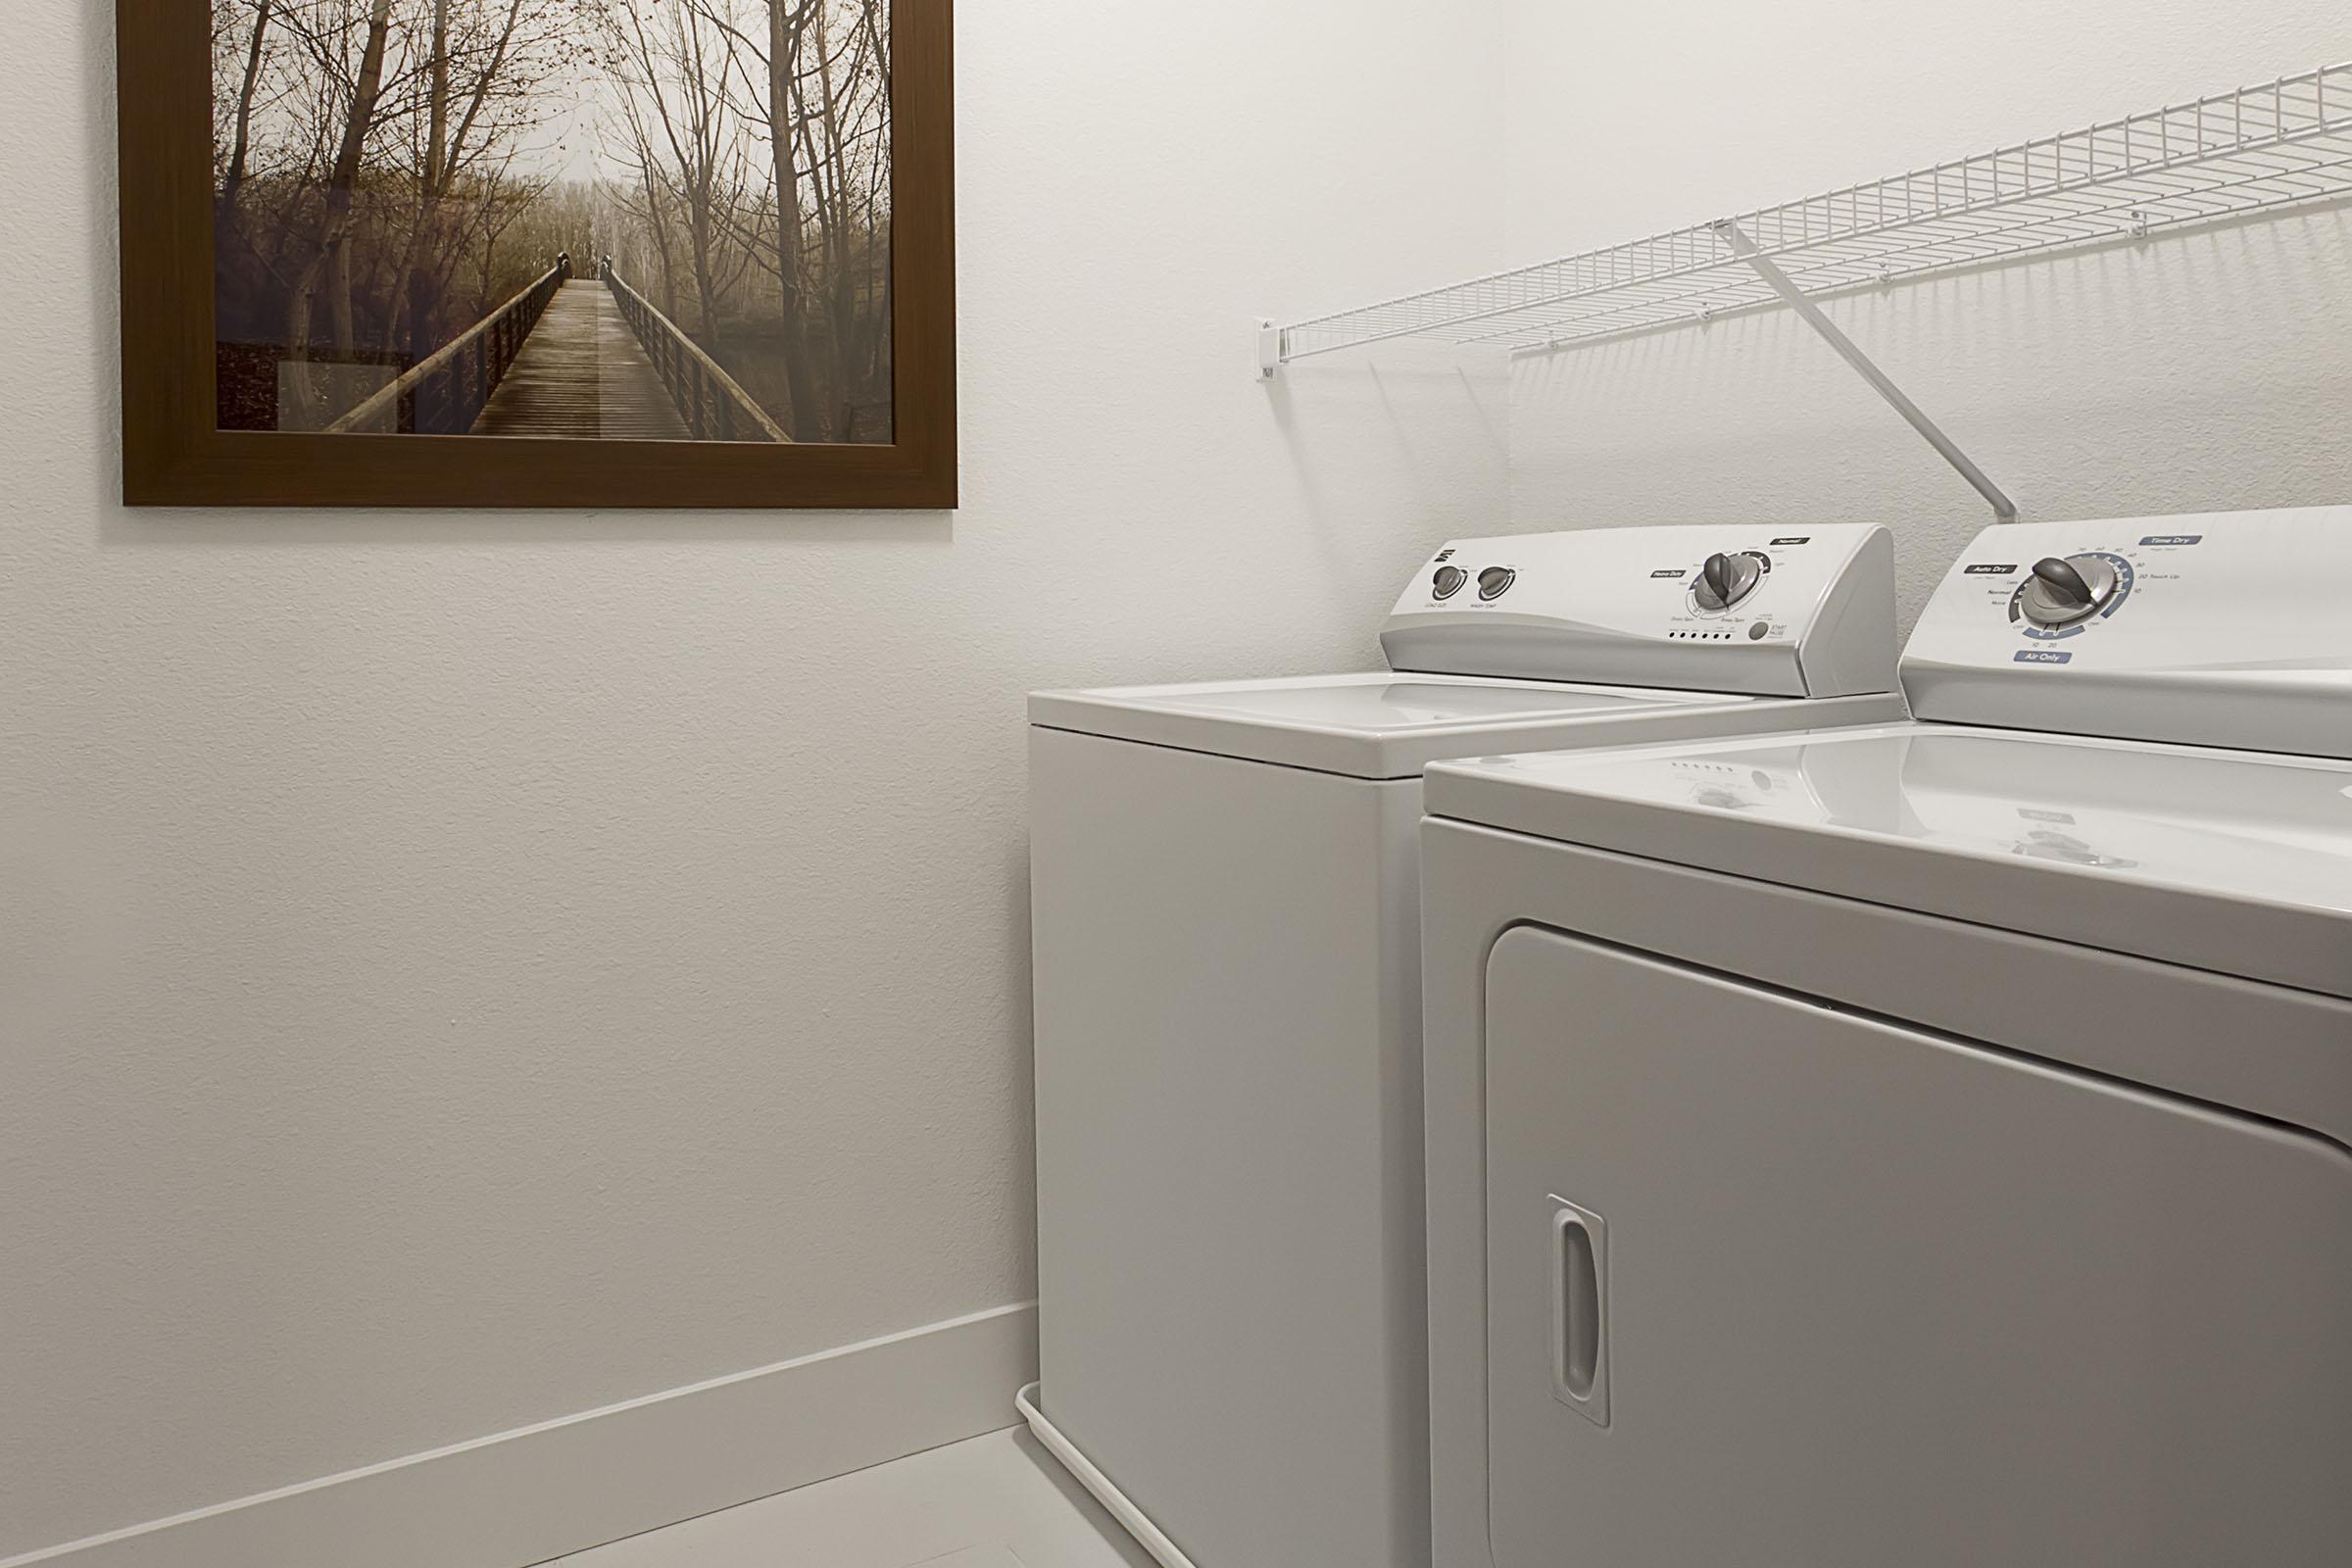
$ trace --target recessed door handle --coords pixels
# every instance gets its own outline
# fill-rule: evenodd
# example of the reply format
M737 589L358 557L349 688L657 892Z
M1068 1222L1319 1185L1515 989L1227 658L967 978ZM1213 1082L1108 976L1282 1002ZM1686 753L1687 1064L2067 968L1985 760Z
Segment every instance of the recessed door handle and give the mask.
M1551 1377L1553 1396L1600 1426L1610 1424L1607 1368L1607 1246L1605 1221L1597 1214L1555 1195L1548 1197L1553 1285L1551 1335Z

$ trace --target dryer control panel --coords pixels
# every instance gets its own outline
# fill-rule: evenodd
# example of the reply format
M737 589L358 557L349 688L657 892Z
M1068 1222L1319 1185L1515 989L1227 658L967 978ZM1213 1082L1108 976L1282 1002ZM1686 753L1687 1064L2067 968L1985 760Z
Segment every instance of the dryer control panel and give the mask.
M1894 679L1891 536L1886 528L1865 523L1791 527L1696 525L1587 530L1450 541L1422 565L1401 594L1382 633L1384 651L1396 669L1493 677L1586 681L1764 695L1827 697L1891 691Z
M2352 615L2333 586L2352 578L2352 506L2097 521L1997 525L1981 533L1938 587L1902 656L1902 682L1916 715L1926 718L2060 732L2352 758Z

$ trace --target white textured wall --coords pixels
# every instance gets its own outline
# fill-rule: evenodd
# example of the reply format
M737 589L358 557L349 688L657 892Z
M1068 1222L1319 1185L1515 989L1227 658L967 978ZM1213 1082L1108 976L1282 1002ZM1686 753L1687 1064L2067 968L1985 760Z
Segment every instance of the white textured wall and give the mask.
M1107 6L1096 0L962 0L959 30L964 502L956 515L126 514L117 494L110 7L21 7L0 124L10 213L9 329L0 360L0 1555L1000 1303L1031 1291L1022 693L1033 686L1364 665L1394 584L1430 543L1500 513L1503 385L1414 361L1301 368L1269 393L1249 370L1248 314L1305 311L1500 260L1498 9L1433 24L1407 0Z
M1030 1289L1020 703L1029 686L1356 665L1398 575L1437 537L1494 525L1507 434L1514 525L1882 516L1898 527L1908 614L1984 514L1971 493L1786 313L1524 363L1510 388L1409 354L1296 366L1269 391L1247 374L1244 314L1298 314L1680 223L2352 54L2341 0L1606 5L1509 0L1433 13L1400 0L1159 5L962 0L959 43L965 508L956 515L128 514L115 505L111 44L99 6L25 8L0 111L14 294L0 390L0 1555L1020 1298ZM1858 295L1835 312L2037 517L2344 499L2352 220L2342 209Z
M1508 0L1508 251L1513 264L1618 241L2352 57L2352 15L2339 0L1982 0L1947 6L1865 0L1695 0L1641 6ZM2016 500L2029 519L2352 501L2343 411L2352 400L2352 211L2343 207L1870 291L1832 304L1830 313ZM1904 628L1989 509L1792 314L1781 310L1523 361L1515 371L1511 446L1512 522L1521 529L1747 516L1793 523L1816 517L1886 521L1896 529Z

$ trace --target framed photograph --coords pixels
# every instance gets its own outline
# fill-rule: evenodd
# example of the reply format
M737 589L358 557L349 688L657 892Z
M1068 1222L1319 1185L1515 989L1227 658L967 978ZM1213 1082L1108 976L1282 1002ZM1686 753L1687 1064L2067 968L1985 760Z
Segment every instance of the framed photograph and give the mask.
M956 504L951 0L118 0L125 501L138 506L945 508Z

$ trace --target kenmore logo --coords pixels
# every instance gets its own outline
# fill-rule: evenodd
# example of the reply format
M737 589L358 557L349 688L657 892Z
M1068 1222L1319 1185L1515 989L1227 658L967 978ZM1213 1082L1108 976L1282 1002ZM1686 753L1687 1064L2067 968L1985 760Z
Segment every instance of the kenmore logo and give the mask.
M1971 564L1964 568L1964 574L1975 575L1995 575L2004 576L2013 574L2019 569L2016 564Z
M2143 547L2166 546L2192 546L2201 543L2202 535L2192 534L2183 535L2159 535L2143 537L2138 543Z
M1794 547L1810 543L1810 536L1776 537L1769 542L1772 547Z
M2069 662L2072 657L2071 651L2040 649L2021 649L2014 654L2014 662L2021 662L2055 664L2063 664Z
M1649 574L1653 578L1680 578L1685 575L1685 568L1666 568L1654 570Z

